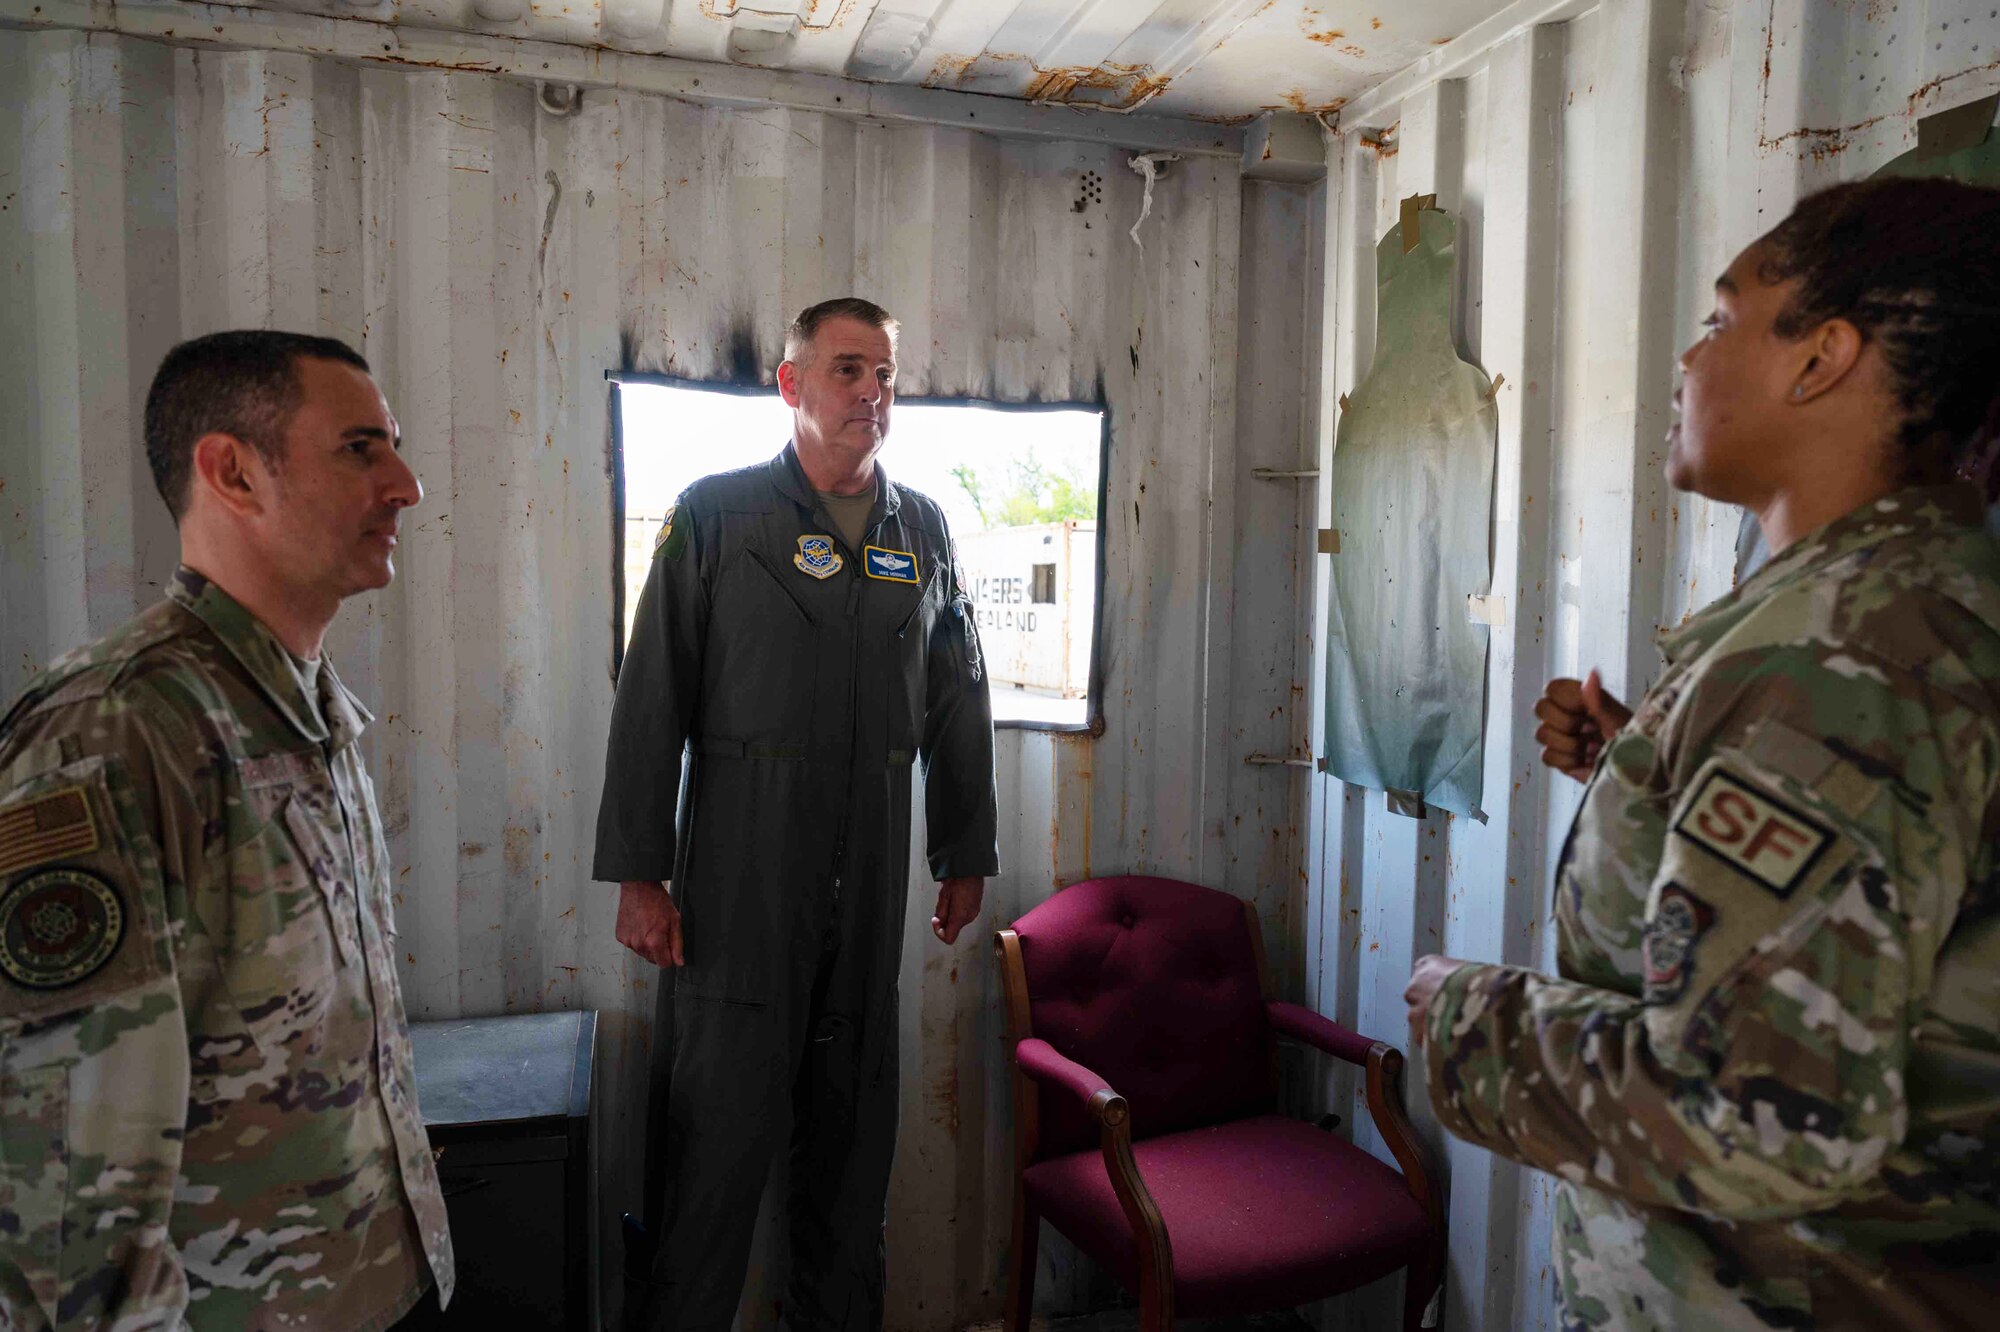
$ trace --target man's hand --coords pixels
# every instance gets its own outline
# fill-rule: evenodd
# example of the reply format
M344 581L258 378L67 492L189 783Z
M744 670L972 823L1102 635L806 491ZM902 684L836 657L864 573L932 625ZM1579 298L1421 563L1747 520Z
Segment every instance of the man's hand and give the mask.
M684 965L684 956L680 914L666 885L658 881L621 881L615 936L618 942L648 961L662 967Z
M956 877L940 882L936 912L931 921L932 932L946 945L954 944L963 928L977 918L981 909L984 881L982 877Z
M1420 1049L1423 1045L1428 1008L1447 978L1461 967L1471 964L1452 958L1434 954L1421 957L1416 963L1404 996L1407 1005L1412 1049Z
M1542 722L1534 737L1543 747L1542 762L1578 781L1588 780L1605 746L1630 719L1633 712L1603 690L1598 672L1593 669L1584 681L1560 677L1549 682L1542 699L1535 705L1534 713Z

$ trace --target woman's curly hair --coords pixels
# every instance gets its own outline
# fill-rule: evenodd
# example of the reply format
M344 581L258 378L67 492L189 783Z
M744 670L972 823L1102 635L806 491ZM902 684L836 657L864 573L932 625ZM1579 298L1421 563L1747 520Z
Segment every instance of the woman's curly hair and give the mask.
M1834 186L1805 198L1763 241L1758 274L1766 284L1800 279L1797 293L1775 323L1775 332L1791 339L1830 319L1845 319L1881 348L1903 416L1897 435L1904 484L1949 480L1990 448L1987 433L2000 430L2000 191L1932 178L1883 178Z

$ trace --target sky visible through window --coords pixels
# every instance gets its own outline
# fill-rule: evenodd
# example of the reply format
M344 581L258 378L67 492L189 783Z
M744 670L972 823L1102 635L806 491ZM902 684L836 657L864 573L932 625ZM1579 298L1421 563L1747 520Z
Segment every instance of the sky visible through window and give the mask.
M927 494L943 507L960 549L982 628L997 719L1082 724L1085 716L1095 592L1096 533L1102 418L1095 408L1023 411L969 404L897 403L880 461L892 480ZM620 386L626 515L625 556L627 633L650 560L652 541L667 510L685 487L701 476L769 461L790 438L792 417L775 389L756 396L677 385L627 383ZM1057 604L1030 601L1030 587L1046 593L1051 576L1034 565L1056 563Z

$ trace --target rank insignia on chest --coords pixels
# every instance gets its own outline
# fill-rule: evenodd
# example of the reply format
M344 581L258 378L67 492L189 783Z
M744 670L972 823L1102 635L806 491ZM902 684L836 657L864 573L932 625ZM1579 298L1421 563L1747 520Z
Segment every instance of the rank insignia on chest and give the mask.
M822 535L809 535L798 537L799 551L794 557L794 563L801 571L817 579L825 579L839 572L844 566L844 559L835 547L830 537Z
M110 961L125 933L125 913L117 893L99 876L74 868L57 868L33 874L11 886L0 900L0 972L24 989L61 989L86 979Z
M870 545L863 548L865 573L871 578L915 584L919 581L918 562L914 554Z

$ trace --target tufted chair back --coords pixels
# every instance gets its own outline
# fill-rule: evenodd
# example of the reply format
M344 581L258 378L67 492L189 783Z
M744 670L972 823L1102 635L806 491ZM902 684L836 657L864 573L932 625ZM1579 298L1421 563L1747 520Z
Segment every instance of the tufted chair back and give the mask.
M1270 1112L1274 1109L1272 1038L1263 1006L1262 979L1243 904L1232 895L1161 877L1122 876L1082 882L1059 892L1015 922L1028 989L1031 1033L1106 1079L1129 1102L1134 1140ZM1042 1090L1038 1160L1096 1147L1100 1131L1068 1096Z

